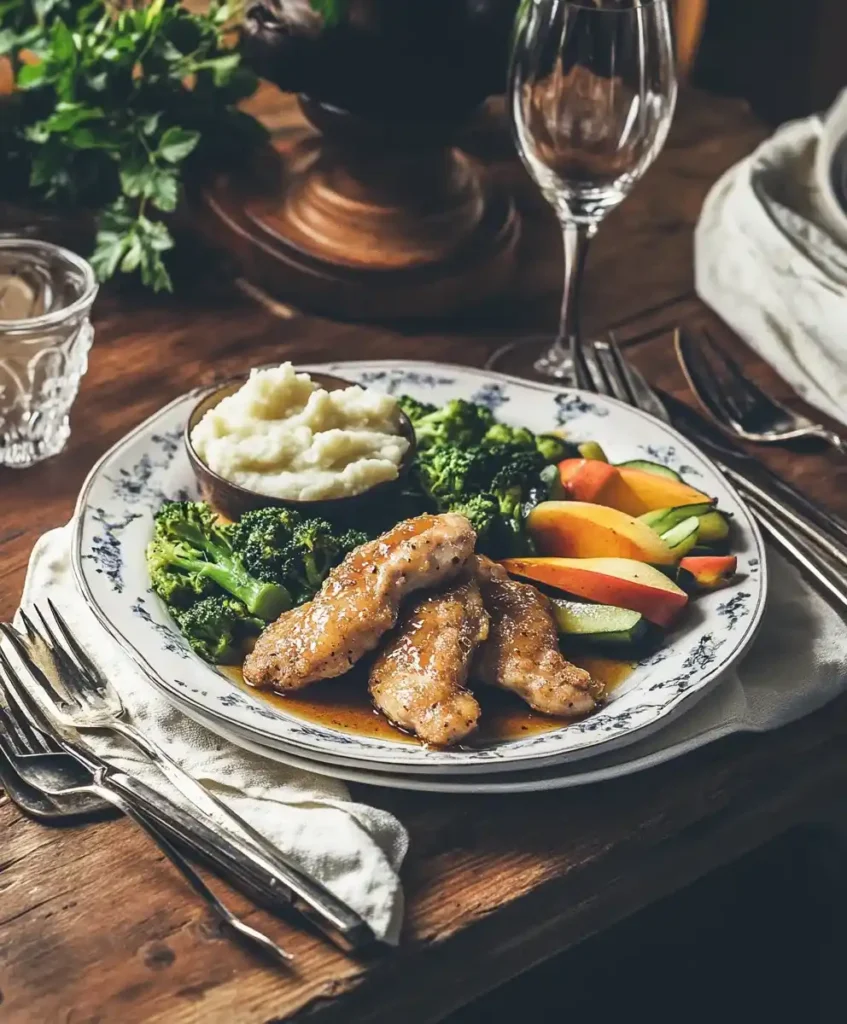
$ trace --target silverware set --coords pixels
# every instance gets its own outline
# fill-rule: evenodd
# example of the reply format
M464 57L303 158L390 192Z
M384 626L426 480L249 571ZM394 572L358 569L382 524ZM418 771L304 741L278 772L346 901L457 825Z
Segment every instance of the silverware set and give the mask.
M739 368L708 339L700 345L693 333L676 331L676 349L695 394L707 396L703 402L720 429L716 432L709 422L681 402L650 387L639 372L624 361L613 335L601 340L583 343L575 353L574 369L575 383L583 390L616 398L674 426L707 454L742 495L765 533L787 558L803 570L822 595L842 612L847 612L847 523L816 506L805 496L765 468L731 440L732 434L751 441L752 422L772 424L767 439L772 444L781 424L793 423L791 437L816 436L844 451L844 441L833 432L802 417L791 419L795 414L781 406L744 377ZM716 363L725 370L722 379L708 367ZM746 433L736 424L747 423ZM750 411L755 408L757 420Z
M298 911L345 950L357 950L374 942L373 932L360 916L319 883L285 860L280 851L173 761L167 753L128 722L119 695L73 635L58 609L48 600L49 616L35 608L40 628L22 611L23 630L0 622L0 635L8 642L0 650L0 746L0 782L19 805L44 820L101 813L111 804L143 828L208 906L238 937L283 962L289 955L265 935L238 919L207 886L181 851L187 849L263 907L286 916ZM174 785L192 809L172 800L127 773L120 772L97 755L81 734L93 730L112 732L127 740Z

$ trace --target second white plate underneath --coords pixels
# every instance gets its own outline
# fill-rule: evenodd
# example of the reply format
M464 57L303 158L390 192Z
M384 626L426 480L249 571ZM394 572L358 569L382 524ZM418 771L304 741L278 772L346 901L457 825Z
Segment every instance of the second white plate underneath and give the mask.
M286 750L271 749L226 728L218 719L206 718L191 705L176 701L181 710L195 721L232 743L259 755L297 768L359 784L395 789L470 795L524 793L563 789L611 780L658 766L733 733L747 731L741 721L747 705L745 693L733 673L727 679L686 714L656 734L624 749L582 763L593 766L586 769L577 764L563 764L542 769L500 773L495 776L459 775L434 776L373 772L366 769L311 760Z

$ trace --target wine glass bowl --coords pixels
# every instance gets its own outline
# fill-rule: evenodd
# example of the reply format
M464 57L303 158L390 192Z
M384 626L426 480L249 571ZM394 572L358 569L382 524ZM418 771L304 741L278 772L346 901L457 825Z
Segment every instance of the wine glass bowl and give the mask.
M621 203L655 159L665 143L675 107L677 90L670 19L666 0L523 0L517 15L509 79L510 114L515 142L524 164L557 214L564 234L565 278L560 330L551 350L535 365L540 374L562 378L571 374L570 348L580 343L579 291L589 243L606 213Z

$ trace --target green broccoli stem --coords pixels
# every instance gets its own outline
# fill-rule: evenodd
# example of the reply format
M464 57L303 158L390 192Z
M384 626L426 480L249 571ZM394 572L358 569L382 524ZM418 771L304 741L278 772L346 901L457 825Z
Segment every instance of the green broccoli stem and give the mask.
M172 560L173 564L187 571L208 577L243 603L251 614L257 616L267 622L273 621L284 611L288 610L292 604L291 596L285 587L278 584L260 581L249 575L237 562L217 551L218 562L206 562L199 560L185 558L174 553Z

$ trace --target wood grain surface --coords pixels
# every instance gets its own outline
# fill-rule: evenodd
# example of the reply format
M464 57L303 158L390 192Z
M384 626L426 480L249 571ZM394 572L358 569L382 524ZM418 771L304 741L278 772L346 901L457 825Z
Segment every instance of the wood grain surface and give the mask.
M394 811L411 831L411 850L403 872L408 911L400 950L363 962L344 957L313 936L270 919L233 894L231 903L280 938L297 958L289 976L257 961L228 941L145 838L123 819L80 828L50 829L31 823L7 802L0 806L0 1019L17 1024L264 1023L288 1021L430 1024L489 989L778 834L792 824L825 815L847 789L847 699L772 735L726 740L669 765L603 785L555 794L496 798L420 795L354 786L354 796ZM9 617L16 607L30 550L39 534L68 520L81 482L95 460L128 429L187 388L271 359L426 358L480 366L493 348L519 329L553 329L561 270L556 228L542 201L526 181L496 120L471 140L490 165L514 185L527 223L518 281L498 307L435 328L352 327L253 302L213 271L178 298L162 299L130 292L103 294L95 308L96 342L73 416L73 435L64 454L28 471L0 470L0 617ZM631 357L657 384L685 396L666 329L681 321L710 320L757 380L784 393L786 388L702 308L692 294L691 233L706 190L721 172L759 141L763 131L740 105L690 92L684 99L668 149L628 202L603 226L589 270L585 304L592 329L619 324ZM847 513L847 464L824 454L768 453L768 462L820 500ZM281 126L288 115L269 91L256 104Z

